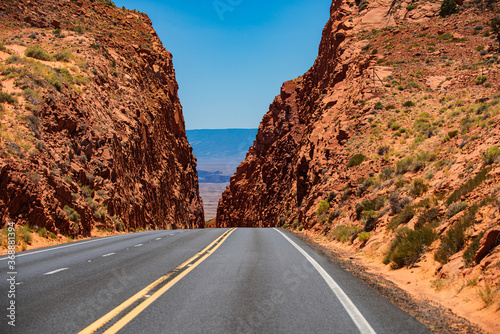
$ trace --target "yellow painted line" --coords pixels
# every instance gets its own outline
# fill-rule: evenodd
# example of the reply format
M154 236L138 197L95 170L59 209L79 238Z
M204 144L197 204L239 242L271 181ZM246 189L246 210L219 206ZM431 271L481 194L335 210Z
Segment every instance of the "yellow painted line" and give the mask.
M205 253L209 249L215 244L220 241L220 243L201 258L185 270L175 278L127 314L104 333L115 333L129 322L176 283L185 276L215 251L229 236L237 228L232 228L231 230L227 231L216 239L201 251L191 258L183 263L168 274L161 277L137 293L83 330L78 333L81 334L91 334L106 324L135 302L145 296L152 289L172 276L175 271L182 269L195 259L201 254ZM121 326L116 326L121 323Z

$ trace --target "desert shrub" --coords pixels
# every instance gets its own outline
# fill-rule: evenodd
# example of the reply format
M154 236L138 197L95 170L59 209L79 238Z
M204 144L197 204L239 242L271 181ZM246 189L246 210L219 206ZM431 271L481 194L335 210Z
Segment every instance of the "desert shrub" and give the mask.
M94 217L97 219L101 219L101 220L105 218L107 214L107 206L103 205L99 206L94 212Z
M379 100L374 106L374 109L377 110L383 109L384 106L383 105Z
M356 206L356 209L357 219L359 219L363 211L378 211L384 206L385 202L385 198L384 196L380 196L370 200L365 200L361 203Z
M410 195L415 196L420 196L426 192L428 191L428 187L425 183L423 179L417 178L415 179L414 179L412 188L410 190Z
M401 174L405 174L406 172L410 171L414 160L413 157L410 157L399 160L396 164L396 173L397 175Z
M2 92L0 92L0 103L6 103L13 104L17 103L17 98L8 93Z
M476 77L475 82L476 85L480 85L484 83L487 79L488 78L484 75L480 75Z
M52 58L44 49L37 45L33 45L28 47L25 51L25 55L28 57L46 61L50 61Z
M490 283L486 281L485 286L483 289L478 290L478 295L483 302L485 307L492 305L498 294L498 290L493 290Z
M500 150L498 146L494 146L487 149L486 150L484 155L483 156L483 160L486 165L489 165L494 163L500 154Z
M476 223L475 215L478 209L479 209L479 205L472 205L467 211L462 218L449 229L445 236L442 237L441 245L435 255L435 260L443 264L445 264L449 261L449 257L456 253L462 249L465 243L466 238L465 233L466 229Z
M64 50L62 51L55 54L54 53L54 57L57 61L68 62L70 61L72 54L70 50Z
M390 119L392 120L389 120L388 124L388 128L394 131L398 130L402 126L394 119Z
M336 196L337 195L335 191L333 191L329 193L326 200L329 202L332 202L333 200Z
M21 245L23 243L27 244L31 244L32 242L32 238L31 227L27 224L24 225L17 229L16 234L16 243Z
M79 223L81 219L80 215L76 211L76 210L72 208L67 205L65 205L63 209L69 220L75 222L75 223Z
M336 240L344 243L350 240L352 236L357 235L361 230L361 228L357 226L349 226L342 224L337 226L336 226L334 230L331 232L331 236Z
M6 59L5 58L5 63L8 65L14 63L16 63L22 60L21 59L20 57L16 55L13 55L11 56Z
M455 202L449 206L447 211L446 214L447 217L450 218L457 214L458 213L464 210L468 207L468 203L466 202Z
M414 209L412 205L405 205L401 212L396 215L396 216L392 218L388 225L388 228L392 230L396 229L397 227L403 224L407 224L415 215L416 214Z
M410 203L411 203L411 201L408 197L404 197L400 199L398 193L394 193L389 196L389 198L391 214L394 215L402 211L405 206Z
M37 234L41 237L42 237L46 238L47 236L47 231L45 227L40 229L37 232Z
M483 232L475 238L473 240L469 246L468 246L463 255L464 262L466 267L470 267L474 261L475 254L476 254L480 247L480 242L483 236L484 236L484 232Z
M407 101L403 103L403 106L406 107L414 107L416 104L412 101Z
M319 216L323 214L328 211L328 210L330 206L329 202L325 200L324 200L320 202L317 209L316 214Z
M87 198L90 197L92 197L94 192L92 189L87 186L82 186L82 188L81 188L83 196Z
M462 196L464 196L477 187L490 177L488 174L492 167L488 167L482 169L476 176L468 181L450 195L446 201L446 203L448 206L455 202L460 200Z
M330 213L328 217L328 222L331 223L332 223L334 219L340 216L341 212L341 210L337 210L330 212Z
M362 154L355 154L350 160L347 165L347 167L351 167L359 165L367 158Z
M454 0L444 0L440 8L439 16L444 17L449 16L458 12L458 9L456 4Z
M119 220L115 217L114 216L110 218L113 222L115 226L116 231L122 232L120 231L125 231L125 224Z
M369 240L371 236L371 233L369 232L360 232L358 235L358 240L362 241L360 242L365 242Z
M382 145L384 146L380 146L377 150L377 154L379 155L383 155L388 153L390 149L391 148L387 145Z
M74 27L74 31L80 34L83 34L84 32L84 27L80 25L78 25Z
M437 221L438 220L439 212L440 211L438 207L432 207L427 210L420 215L416 224L415 225L415 229L417 229L421 228L427 224L431 224Z
M392 178L394 174L394 168L390 167L385 167L387 168L383 168L379 175L379 178L383 181L388 180Z
M362 10L366 9L369 4L368 0L360 0L359 3L358 8L359 12L364 11Z
M391 269L397 269L406 266L410 266L419 260L419 259L425 252L426 248L437 239L437 234L430 228L424 228L417 230L412 230L406 227L404 227L397 230L395 238L391 243L390 248L383 261L385 265L391 263Z

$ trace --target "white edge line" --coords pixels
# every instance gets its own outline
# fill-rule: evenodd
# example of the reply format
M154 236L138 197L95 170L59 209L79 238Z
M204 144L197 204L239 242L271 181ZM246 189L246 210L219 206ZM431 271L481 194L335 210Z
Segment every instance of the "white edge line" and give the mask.
M144 244L138 244L133 247L139 247L143 245Z
M111 253L107 253L109 254L102 255L102 257L106 257L116 254L113 252Z
M377 334L368 322L346 294L327 272L308 254L299 246L281 231L275 228L273 229L278 232L300 252L315 268L320 274L329 286L334 293L358 328L361 333L365 334Z
M111 238L119 237L122 235L116 235L118 236L113 236L101 238L97 238L92 240L80 242L76 243L48 249L45 249L33 252L16 254L16 258L19 257L35 254L49 251L61 249L63 248L76 246L84 244L102 240L107 240ZM5 258L0 258L0 262L2 260L8 259L8 257L3 257Z
M66 270L70 268L61 268L56 270L49 272L42 274L44 275L50 275Z

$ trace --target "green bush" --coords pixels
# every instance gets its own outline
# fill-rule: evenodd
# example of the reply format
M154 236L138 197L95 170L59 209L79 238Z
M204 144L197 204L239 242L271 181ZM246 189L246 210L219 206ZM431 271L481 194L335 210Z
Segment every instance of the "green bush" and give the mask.
M487 79L488 78L484 75L480 75L476 77L475 82L476 85L480 85L484 83Z
M335 191L333 191L329 193L326 200L329 202L332 202L333 200L336 196L337 195Z
M423 227L427 224L431 224L437 221L438 221L439 211L440 211L438 207L432 207L427 210L422 214L418 217L418 221L415 225L415 229L419 229Z
M493 164L500 154L500 150L498 146L495 146L488 148L483 156L483 160L486 165L488 165Z
M67 205L65 205L63 209L69 220L75 222L75 223L79 223L81 219L80 215L76 211L76 210L72 208Z
M42 237L46 238L47 236L47 231L45 227L40 229L37 232L37 234L41 237Z
M337 210L330 212L330 213L328 217L328 222L331 223L332 223L334 219L340 216L341 212L341 210Z
M428 187L425 183L423 179L417 178L413 180L413 186L410 191L410 195L415 196L420 196L428 191Z
M392 230L396 229L397 227L403 224L407 224L415 215L416 213L413 207L413 206L408 204L403 208L401 212L394 217L388 224L388 228Z
M390 249L384 258L383 263L388 264L392 262L391 267L393 269L397 269L406 266L410 266L418 261L421 256L425 253L426 248L434 242L437 238L437 234L430 228L423 228L419 230L412 230L406 227L404 227L397 230L395 238L391 243Z
M465 243L466 238L465 233L466 229L476 223L475 215L479 208L479 205L472 205L467 211L461 219L450 228L444 237L442 237L441 245L435 255L435 260L443 264L448 263L449 257L453 255L462 249Z
M26 244L31 244L32 242L32 238L31 227L27 224L24 225L17 229L16 234L16 243L19 244L25 243Z
M326 200L324 200L319 203L318 208L316 212L318 216L322 215L322 214L327 212L330 206L329 202Z
M464 210L468 207L468 203L466 202L455 202L449 206L447 211L446 214L447 217L450 218L457 214L458 213Z
M380 180L384 181L388 180L392 178L394 174L394 168L390 167L387 167L383 168L379 175Z
M488 167L483 169L473 178L468 181L458 189L453 192L446 201L446 203L448 206L455 202L460 200L464 196L484 182L487 179L491 177L488 174L492 167Z
M17 98L8 93L2 92L0 92L0 103L6 103L13 104L17 103Z
M403 106L406 107L414 107L416 104L412 101L407 101L403 103Z
M19 62L20 60L21 62L21 58L20 57L16 55L11 55L13 56L8 57L5 61L6 64L10 64Z
M39 46L35 45L33 45L28 47L25 51L25 55L28 57L46 61L48 61L52 60L52 57L44 50Z
M480 235L475 238L474 239L470 245L468 246L463 255L464 262L466 267L470 267L474 261L475 255L479 249L480 247L480 242L483 236L484 236L484 232L483 231Z
M57 61L68 62L70 61L72 54L70 50L64 50L58 53L54 54L54 57Z
M357 226L349 226L342 224L337 226L336 226L334 230L332 231L331 236L336 240L344 243L350 240L352 236L357 235L361 230L361 228Z
M407 172L411 170L411 167L413 163L413 157L409 157L399 160L396 164L396 173L397 175L401 174L405 174Z
M444 0L440 8L439 16L444 17L449 16L458 12L458 9L456 4L454 0Z
M367 158L362 154L355 154L350 160L347 165L347 167L351 167L359 165Z
M361 203L357 205L356 206L356 214L358 220L360 218L363 211L378 211L384 206L385 202L385 198L384 196L380 196L375 198L371 200L365 200Z
M358 240L362 241L360 242L365 242L369 240L371 236L371 233L369 232L360 232L358 235Z
M379 100L374 106L374 109L377 110L383 109L384 106L383 105Z

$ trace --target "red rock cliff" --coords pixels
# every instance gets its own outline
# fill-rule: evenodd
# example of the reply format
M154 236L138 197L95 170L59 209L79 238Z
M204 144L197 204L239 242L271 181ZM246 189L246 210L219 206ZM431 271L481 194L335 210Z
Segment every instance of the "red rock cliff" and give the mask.
M4 41L0 51L2 92L11 97L10 102L2 103L2 129L0 145L0 214L3 224L10 220L70 235L89 235L92 228L131 230L146 228L195 228L204 226L202 205L198 192L196 161L185 135L184 121L178 95L172 56L162 45L146 14L117 8L109 1L31 1L5 1L0 6L0 30Z

